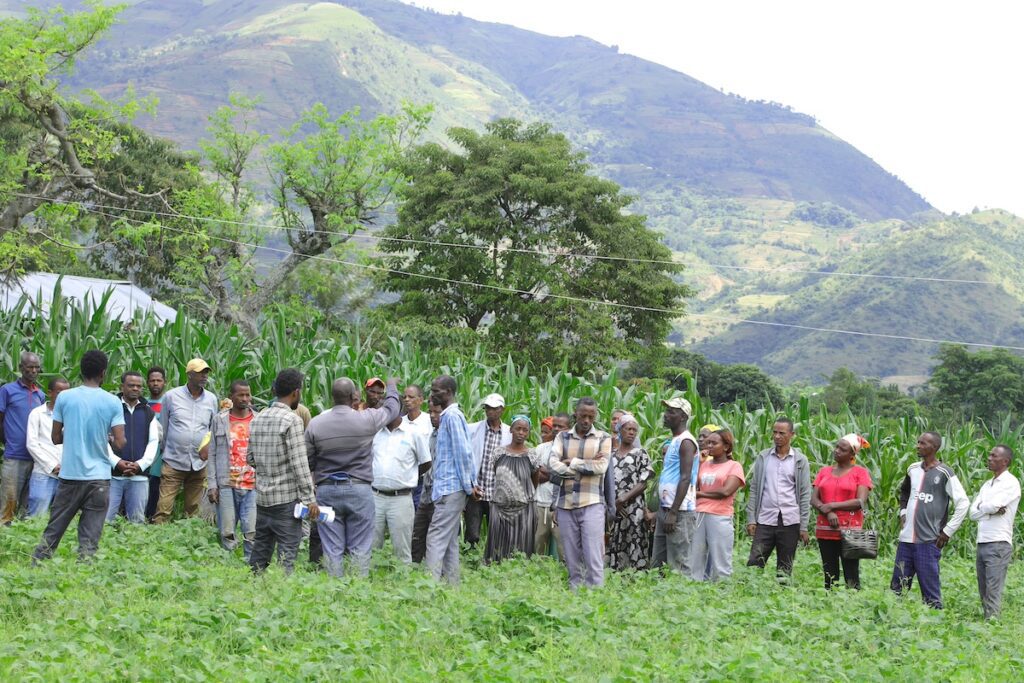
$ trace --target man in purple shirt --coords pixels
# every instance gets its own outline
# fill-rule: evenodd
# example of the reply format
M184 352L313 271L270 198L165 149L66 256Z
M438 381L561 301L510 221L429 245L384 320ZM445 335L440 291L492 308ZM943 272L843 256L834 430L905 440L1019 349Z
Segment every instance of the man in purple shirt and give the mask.
M0 470L0 523L9 526L16 515L23 516L27 510L29 482L34 464L26 445L27 426L29 413L46 402L46 396L36 382L41 370L41 363L38 355L24 351L20 357L21 378L0 387L0 439L4 444L3 464Z
M752 475L749 480L749 492L747 506L747 534L754 537L747 565L764 567L774 549L777 553L777 575L781 580L790 576L797 546L800 540L805 546L809 541L808 529L811 491L809 465L806 457L797 449L791 446L794 430L793 422L785 417L777 419L773 426L774 447L761 452L755 461Z

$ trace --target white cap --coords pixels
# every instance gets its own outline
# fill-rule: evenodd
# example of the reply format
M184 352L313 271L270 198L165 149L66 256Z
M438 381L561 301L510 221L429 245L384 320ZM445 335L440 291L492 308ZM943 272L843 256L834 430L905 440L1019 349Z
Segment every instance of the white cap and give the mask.
M502 395L497 393L493 393L486 396L483 402L483 405L489 407L505 407L505 401Z

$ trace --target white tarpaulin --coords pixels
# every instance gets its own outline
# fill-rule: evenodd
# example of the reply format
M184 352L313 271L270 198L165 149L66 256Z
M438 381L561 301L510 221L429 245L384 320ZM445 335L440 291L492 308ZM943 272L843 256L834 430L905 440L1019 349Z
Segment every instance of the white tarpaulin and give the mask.
M146 292L127 281L117 281L74 276L62 276L50 273L31 273L23 276L16 282L0 286L0 309L11 310L16 306L24 293L33 305L40 297L44 308L48 311L59 279L62 296L80 304L90 300L94 305L100 302L107 291L112 291L108 304L108 313L114 318L124 321L132 320L136 313L150 312L162 322L174 321L177 314L176 310L151 298Z

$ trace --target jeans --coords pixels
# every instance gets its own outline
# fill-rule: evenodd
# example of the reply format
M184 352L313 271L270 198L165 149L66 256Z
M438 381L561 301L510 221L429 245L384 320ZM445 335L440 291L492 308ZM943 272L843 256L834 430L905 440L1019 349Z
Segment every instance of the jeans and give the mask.
M80 512L78 527L78 553L81 561L91 557L97 550L102 533L109 500L110 480L60 480L52 506L49 521L43 535L42 540L33 553L34 561L49 559L57 549L71 521Z
M316 491L318 505L333 507L335 514L334 522L317 524L321 540L328 573L339 578L344 574L344 555L350 555L350 562L362 576L368 576L373 537L375 512L373 495L369 484L349 480L335 484L320 483Z
M411 548L413 527L415 512L411 494L392 496L383 495L374 492L373 497L375 511L372 549L379 549L383 547L385 528L388 530L396 557L405 564L411 564L412 560Z
M652 567L657 568L667 563L670 568L687 576L691 576L690 557L690 550L696 528L696 513L692 511L677 511L675 528L672 533L667 533L663 524L669 509L662 507L657 511L652 560Z
M16 516L24 517L27 511L29 492L29 481L34 468L34 460L27 460L5 459L0 468L0 523L9 525Z
M231 551L237 547L236 529L241 526L243 545L243 556L247 562L251 556L256 527L256 491L224 487L219 489L216 516L221 546L226 550Z
M734 540L733 520L731 516L697 513L696 527L691 546L690 575L693 579L700 581L713 581L730 576L732 572L732 559Z
M781 577L787 577L791 575L796 551L800 538L801 524L789 525L773 525L757 524L750 553L748 559L747 566L764 567L773 550L776 551L776 576Z
M841 554L842 540L816 539L822 560L825 584L825 589L831 589L832 585L840 579L840 565L842 568L842 572L847 587L853 589L860 589L859 566L859 559L844 559Z
M1009 565L1012 559L1012 546L1006 542L987 542L977 544L976 567L979 592L982 603L985 619L1000 615L1002 595Z
M138 480L111 478L110 497L106 518L107 523L113 522L119 511L123 499L125 507L125 517L132 523L142 524L146 521L145 510L149 493L149 480Z
M35 471L30 476L28 506L28 516L33 517L48 512L57 489L59 482L58 478L49 476Z
M460 576L459 535L461 518L469 496L462 490L443 496L434 503L434 511L430 524L426 540L425 562L430 569L435 579L439 581L443 578L453 585L458 585Z
M602 586L604 577L604 545L605 509L603 504L595 504L584 507L570 510L557 509L557 520L561 533L563 554L568 570L570 588L576 589L582 582L589 586Z
M200 502L206 493L206 469L195 471L182 471L172 468L165 462L161 471L160 488L160 493L156 512L153 519L153 523L164 523L170 520L176 497L183 488L185 492L185 503L184 512L187 517L195 516L199 511Z
M292 572L302 537L302 520L294 517L294 507L297 501L271 506L256 506L256 529L249 563L254 573L260 573L268 567L276 546L277 550L278 560L287 575Z

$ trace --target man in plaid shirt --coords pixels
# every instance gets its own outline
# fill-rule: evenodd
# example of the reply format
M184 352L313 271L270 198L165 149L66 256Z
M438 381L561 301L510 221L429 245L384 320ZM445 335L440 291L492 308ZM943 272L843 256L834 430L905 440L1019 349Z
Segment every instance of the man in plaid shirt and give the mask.
M315 519L319 514L307 458L302 419L292 411L299 403L304 375L296 369L285 369L279 373L274 383L276 401L254 418L251 424L247 461L256 471L257 512L255 537L250 558L250 566L255 573L263 572L269 564L276 545L279 545L279 561L287 574L292 571L302 535L302 521L293 515L296 502L308 505L310 518Z

